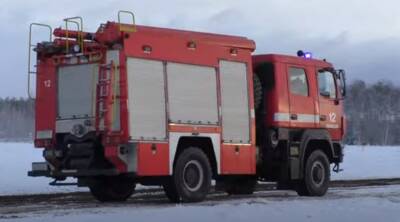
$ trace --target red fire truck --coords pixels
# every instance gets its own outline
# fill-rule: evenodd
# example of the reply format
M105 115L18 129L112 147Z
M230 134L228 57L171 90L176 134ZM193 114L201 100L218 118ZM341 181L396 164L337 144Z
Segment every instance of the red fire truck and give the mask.
M35 66L29 62L29 79L34 75L36 80L35 111L35 147L43 149L44 163L33 163L29 176L43 176L55 178L51 185L72 185L63 180L72 177L78 179L75 185L89 187L94 197L101 201L123 201L131 196L137 184L163 186L167 197L174 202L194 202L204 200L214 179L217 189L222 189L230 194L252 194L258 181L276 181L279 189L294 189L299 195L322 196L327 192L330 179L330 166L334 163L334 170L339 172L339 163L343 160L342 141L345 131L345 119L343 113L343 101L345 94L345 71L334 69L332 65L324 60L312 59L308 53L298 52L298 56L276 55L253 55L255 42L244 37L195 32L135 25L133 13L121 11L118 16L132 16L132 24L113 22L103 23L95 33L84 32L82 17L65 18L66 27L53 30L50 26L34 23L31 28L40 27L49 29L49 40L35 44L30 40L29 59L33 50L37 55Z

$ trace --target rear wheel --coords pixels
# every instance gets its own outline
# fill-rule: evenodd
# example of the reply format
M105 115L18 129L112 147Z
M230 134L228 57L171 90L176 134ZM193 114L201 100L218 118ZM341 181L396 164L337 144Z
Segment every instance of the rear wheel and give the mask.
M164 189L168 198L173 202L198 202L204 200L210 189L211 185L211 181L212 175L211 166L207 157L199 148L190 147L186 149L178 156L174 169L173 177L170 183L164 184Z
M116 176L114 177L105 177L95 178L93 183L89 187L92 194L96 199L102 202L114 202L125 201L132 195L135 190L136 185L134 179L124 176Z
M304 179L297 184L296 190L299 195L304 196L321 196L325 195L329 187L330 177L330 170L329 165L330 167L329 161L325 153L319 150L315 150L317 151L312 152L308 158L306 162L304 174Z

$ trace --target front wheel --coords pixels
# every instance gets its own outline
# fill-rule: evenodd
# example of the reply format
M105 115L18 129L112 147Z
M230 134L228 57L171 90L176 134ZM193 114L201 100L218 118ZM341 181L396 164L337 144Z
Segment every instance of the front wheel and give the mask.
M174 202L198 202L204 200L209 191L211 187L212 172L208 157L205 154L205 153L198 148L191 147L184 150L177 158L176 163L174 169L173 177L170 184L167 184L164 188L169 199Z
M330 179L330 170L329 165L330 167L329 161L325 153L319 150L316 150L311 153L306 162L304 173L304 179L297 184L296 190L299 195L304 196L321 196L325 195L329 187Z
M132 195L135 190L136 185L134 180L131 178L123 176L115 176L111 177L103 177L95 178L93 183L89 187L92 194L96 199L102 202L116 202L125 201Z

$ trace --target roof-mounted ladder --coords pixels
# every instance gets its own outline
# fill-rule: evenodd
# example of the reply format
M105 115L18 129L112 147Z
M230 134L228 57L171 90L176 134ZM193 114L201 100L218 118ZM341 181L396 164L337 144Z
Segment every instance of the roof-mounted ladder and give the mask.
M34 67L32 70L32 51L35 46L36 48L36 44L33 44L32 41L32 32L34 27L41 27L45 28L49 30L49 42L52 42L52 36L53 32L52 31L52 27L46 24L36 23L31 23L29 27L29 38L28 57L28 83L27 92L29 99L34 99L34 96L32 96L31 89L31 75L33 75L37 74L37 67L36 63L33 67Z

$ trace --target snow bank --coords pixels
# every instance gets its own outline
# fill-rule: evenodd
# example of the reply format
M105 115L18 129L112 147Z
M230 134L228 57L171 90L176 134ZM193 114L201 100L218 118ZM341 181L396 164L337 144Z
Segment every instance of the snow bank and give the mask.
M42 177L34 178L28 177L27 173L31 168L31 162L42 162L42 149L34 149L32 144L28 143L0 143L0 175L2 175L0 182L0 195L24 194L37 193L61 192L80 191L87 191L87 188L67 187L53 187L48 185L51 179ZM375 147L347 146L345 150L345 160L341 167L345 170L339 174L332 173L332 179L354 179L377 178L381 178L400 177L400 147Z

